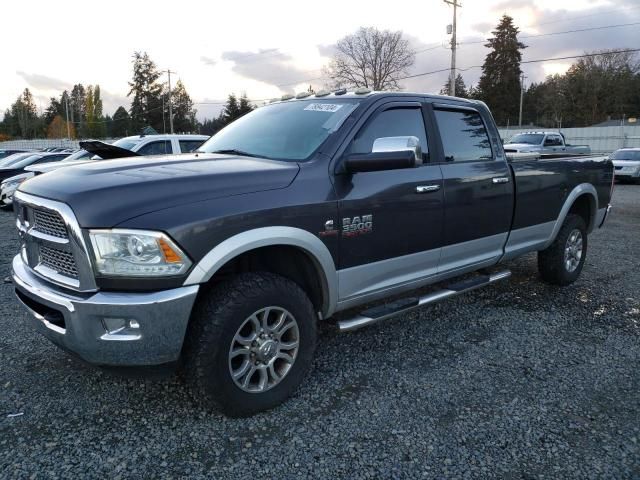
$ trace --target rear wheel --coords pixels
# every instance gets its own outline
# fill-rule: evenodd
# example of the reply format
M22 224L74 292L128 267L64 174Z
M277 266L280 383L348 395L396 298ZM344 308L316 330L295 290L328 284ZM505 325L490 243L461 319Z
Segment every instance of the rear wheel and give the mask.
M567 285L574 282L579 276L583 267L587 250L587 229L583 218L574 214L569 214L554 241L548 248L538 253L538 265L539 271L544 281L558 285Z
M216 407L228 416L245 416L277 406L288 398L301 383L311 364L316 343L316 318L312 304L297 284L283 277L266 272L241 274L219 285L200 299L194 311L186 341L184 374L197 402Z

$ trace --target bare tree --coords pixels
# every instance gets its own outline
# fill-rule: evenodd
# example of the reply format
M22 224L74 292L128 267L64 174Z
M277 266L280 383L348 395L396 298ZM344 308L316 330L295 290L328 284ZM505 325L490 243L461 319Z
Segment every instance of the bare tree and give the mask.
M361 27L356 33L348 35L337 42L336 47L336 52L326 70L326 74L337 87L342 86L365 87L375 90L396 90L400 88L399 81L406 74L414 61L414 53L409 46L409 42L403 38L401 31L378 30L374 27Z

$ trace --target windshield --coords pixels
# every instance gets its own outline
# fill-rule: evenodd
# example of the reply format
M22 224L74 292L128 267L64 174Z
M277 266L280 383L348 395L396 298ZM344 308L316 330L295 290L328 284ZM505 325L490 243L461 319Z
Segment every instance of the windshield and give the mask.
M118 140L111 145L113 145L124 149L131 150L140 142L140 139L135 139L135 140L124 138L119 140Z
M91 158L92 154L84 149L80 149L67 157L63 160L64 162L78 160Z
M359 99L333 99L328 100L296 101L273 104L258 108L227 126L202 145L197 151L210 153L219 152L228 152L281 160L301 161L310 157L330 134L334 132L357 106Z
M42 157L42 155L38 154L32 154L22 159L17 162L13 163L9 166L9 168L16 169L22 168L31 164Z
M516 135L509 140L508 144L521 144L540 145L544 137L544 134L520 134Z
M19 153L8 156L0 161L0 168L7 167L8 167L24 158L28 157L33 155L32 151L27 153Z
M610 158L613 160L621 160L636 161L640 161L640 150L618 150L612 154Z

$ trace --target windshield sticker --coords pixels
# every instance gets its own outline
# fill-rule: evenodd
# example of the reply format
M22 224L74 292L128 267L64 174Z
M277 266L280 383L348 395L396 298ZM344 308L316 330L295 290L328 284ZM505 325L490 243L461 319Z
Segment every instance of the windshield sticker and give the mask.
M329 113L334 113L341 109L343 105L341 104L316 103L315 103L311 103L303 109L305 110L310 111L326 112Z

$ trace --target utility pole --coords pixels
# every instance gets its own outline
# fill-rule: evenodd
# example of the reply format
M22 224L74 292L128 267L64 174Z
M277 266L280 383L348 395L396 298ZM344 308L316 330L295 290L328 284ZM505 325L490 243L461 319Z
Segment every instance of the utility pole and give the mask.
M177 72L173 72L169 69L167 69L166 72L168 75L168 87L169 93L168 91L169 97L168 96L169 108L169 115L170 133L173 134L174 132L173 123L172 102L171 80L171 74Z
M521 89L520 96L519 117L519 125L520 129L522 127L523 107L524 84L524 82L527 77L523 74L521 76Z
M458 7L462 7L462 5L457 3L457 0L442 0L446 3L453 6L453 21L452 25L451 54L451 69L450 73L449 94L451 96L455 96L456 64L456 53L457 43L456 32L457 10Z
M66 121L67 135L69 140L71 140L70 133L69 116L68 99L68 95L65 95L65 103Z

